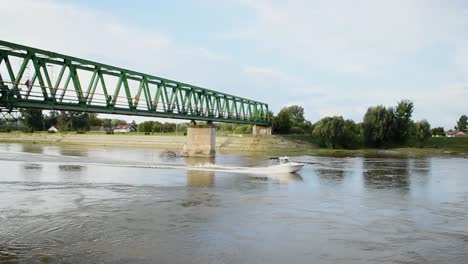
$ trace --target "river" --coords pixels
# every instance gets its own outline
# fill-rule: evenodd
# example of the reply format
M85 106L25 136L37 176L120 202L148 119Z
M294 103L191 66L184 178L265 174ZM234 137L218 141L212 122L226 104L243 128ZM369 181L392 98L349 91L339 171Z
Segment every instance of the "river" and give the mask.
M295 160L310 162L298 174L278 175L186 170L183 166L195 166L212 162L228 166L264 166L269 164L268 157L257 154L219 154L214 161L208 160L161 157L161 150L111 147L52 146L32 144L0 144L0 263L277 263L468 263L468 159L461 157L398 158L378 157L335 157L297 156ZM172 168L150 168L147 164L177 164Z

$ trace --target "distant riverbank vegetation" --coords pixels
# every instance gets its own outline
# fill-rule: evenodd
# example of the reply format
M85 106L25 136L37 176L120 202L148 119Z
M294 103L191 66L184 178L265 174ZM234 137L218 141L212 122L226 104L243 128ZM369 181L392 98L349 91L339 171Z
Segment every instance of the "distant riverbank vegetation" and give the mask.
M322 147L335 149L340 148L347 149L372 148L424 147L429 145L431 137L440 137L445 136L444 128L438 127L431 129L431 126L427 120L422 120L416 121L412 119L414 108L413 102L406 100L402 100L395 106L386 107L381 105L369 107L366 112L361 123L357 123L352 120L346 120L341 116L324 117L314 124L304 119L304 108L296 105L285 107L275 116L272 114L274 134L295 135L297 139L303 138ZM467 127L467 118L464 114L459 120L455 129L461 131L466 131Z
M456 123L453 130L446 131L441 127L432 128L427 120L413 120L414 103L408 100L401 100L394 106L384 106L380 105L369 107L360 123L338 116L325 117L313 123L305 119L305 112L303 106L295 105L285 107L276 115L270 112L274 134L297 140L307 141L319 147L334 149L352 149L373 148L380 149L414 147L428 147L441 148L447 147L468 150L468 137L458 140L444 137L447 136L462 136L467 130L468 116L462 115ZM72 132L81 134L90 132L113 133L112 129L118 127L122 130L122 126L127 129L127 133L141 133L145 135L160 134L173 135L182 135L186 134L188 123L178 123L151 121L146 121L139 124L119 119L98 118L98 114L77 112L53 111L45 111L33 109L21 110L16 125L0 124L0 132L21 131L28 133L40 131L48 131L53 126L60 132ZM252 125L214 123L218 130L218 135L224 136L231 135L247 135L252 133Z

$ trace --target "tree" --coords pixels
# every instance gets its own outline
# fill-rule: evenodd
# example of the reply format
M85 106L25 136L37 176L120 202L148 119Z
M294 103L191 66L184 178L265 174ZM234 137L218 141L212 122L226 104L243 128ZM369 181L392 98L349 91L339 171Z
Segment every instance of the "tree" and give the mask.
M395 116L393 108L386 108L383 106L378 106L374 107L369 107L364 117L363 126L364 139L367 146L380 148L384 147L388 147L393 144L394 135L395 127Z
M455 128L456 130L465 131L467 130L467 126L468 118L466 115L462 115L459 119L458 123L457 121L457 126Z
M153 122L151 121L147 121L140 123L138 126L138 132L145 132L143 133L148 134L152 132L153 128Z
M352 149L357 148L362 146L363 139L362 138L362 130L360 125L351 120L346 120L344 126L343 138L341 140L341 146L345 148Z
M237 126L234 132L236 134L251 134L252 132L252 126L250 125L239 125L241 126Z
M291 119L294 125L298 125L304 123L305 120L304 115L304 108L301 106L297 105L293 105L285 108L283 108L283 110L289 112Z
M362 141L361 138L360 127L351 120L345 120L340 116L336 116L332 117L327 117L323 118L318 122L314 125L313 135L319 139L321 145L325 147L334 148L342 147L343 148L356 148L360 146Z
M58 117L58 123L61 129L65 131L70 131L87 130L89 129L89 125L88 121L89 119L89 115L88 113L67 111L61 111Z
M47 129L50 128L50 127L58 124L58 120L59 112L54 110L53 110L49 112L49 114L44 116L44 122Z
M417 143L421 146L423 146L431 136L431 128L429 122L426 120L421 120L423 121L416 122L414 126L415 132L415 139Z
M410 131L411 119L414 108L414 106L412 102L408 100L401 100L398 104L394 111L395 119L395 124L393 133L394 139L393 138L394 143L399 144L405 144L408 139L410 135Z
M97 114L93 113L89 113L88 116L87 126L90 127L95 126L102 126L103 124L103 120L97 117Z
M275 133L282 134L288 134L293 124L290 112L285 108L283 108L276 117L273 118L273 129Z
M335 149L339 146L343 137L344 133L344 127L345 121L341 116L337 117L327 117L323 118L319 121L317 123L314 128L313 135L319 138L321 145L327 147Z
M20 112L27 128L31 131L38 131L43 130L45 124L42 122L44 122L44 118L42 112L42 110L38 109L21 109Z
M157 133L161 132L162 134L163 130L163 124L161 122L157 121L155 122L153 122L152 132L159 132Z
M445 131L443 127L435 127L437 128L433 128L432 131L432 135L435 136L445 136Z
M102 119L102 124L103 126L108 128L112 127L112 120L110 119Z

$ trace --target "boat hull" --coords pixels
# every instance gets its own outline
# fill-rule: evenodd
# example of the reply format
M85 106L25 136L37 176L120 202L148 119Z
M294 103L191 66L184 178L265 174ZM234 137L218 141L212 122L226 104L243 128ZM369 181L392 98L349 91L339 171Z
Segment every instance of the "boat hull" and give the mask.
M288 164L283 164L271 166L267 167L268 171L272 173L293 173L297 172L303 168L304 166L304 164L294 163L286 163Z

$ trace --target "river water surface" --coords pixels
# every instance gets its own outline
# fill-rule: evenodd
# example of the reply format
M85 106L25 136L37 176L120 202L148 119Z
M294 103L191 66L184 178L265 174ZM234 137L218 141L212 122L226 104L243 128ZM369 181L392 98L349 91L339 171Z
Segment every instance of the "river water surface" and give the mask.
M310 162L299 174L283 175L187 170L183 167L211 163L229 166L264 166L269 164L268 157L259 155L218 154L216 160L165 158L160 156L160 151L147 149L91 147L66 147L18 144L0 144L0 263L290 263L468 263L468 159L457 157L407 158L348 157L343 158L300 156L294 160ZM173 168L151 168L148 164L178 164Z

